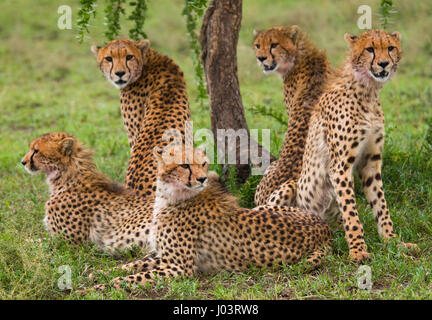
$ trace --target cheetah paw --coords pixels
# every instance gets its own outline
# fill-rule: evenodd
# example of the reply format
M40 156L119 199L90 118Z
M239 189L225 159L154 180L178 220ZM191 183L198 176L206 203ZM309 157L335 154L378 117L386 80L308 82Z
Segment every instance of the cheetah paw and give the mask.
M420 252L420 248L415 244L413 243L406 243L402 242L398 244L398 247L406 248L408 250L407 254L410 255L415 256Z
M418 250L419 248L416 244L412 243L407 243L401 242L401 243L397 245L400 247L404 247L410 250Z
M371 257L369 253L365 251L361 251L359 252L350 252L350 255L349 253L351 260L352 260L357 263L360 263L366 260L370 260Z
M108 272L101 270L96 270L94 271L89 273L88 275L88 279L92 281L95 281L97 275L107 276L108 274Z
M91 288L94 291L103 291L107 289L109 287L105 284L98 284L100 285L96 285Z

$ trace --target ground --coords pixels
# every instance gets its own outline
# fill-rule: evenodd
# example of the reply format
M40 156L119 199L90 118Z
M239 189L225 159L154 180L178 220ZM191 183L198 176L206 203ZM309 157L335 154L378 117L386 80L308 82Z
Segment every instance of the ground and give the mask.
M108 276L96 276L99 283L118 276L119 272L109 271L112 267L133 258L131 254L120 261L99 253L91 246L75 247L59 239L33 240L48 238L42 223L48 190L43 176L29 176L18 162L26 152L30 141L41 134L52 131L66 131L75 135L94 150L96 162L102 171L115 180L123 182L129 156L129 149L120 114L119 92L102 77L89 45L103 43L103 20L100 14L91 28L92 34L81 44L75 39L76 29L60 31L57 27L57 8L67 3L72 7L75 19L79 1L40 0L37 7L29 0L5 0L0 3L0 62L0 103L2 110L0 127L0 299L81 299L74 291L60 290L56 284L63 274L58 267L66 265L71 268L73 289L89 287L94 283L87 276L95 270L107 270ZM279 271L253 269L245 273L227 273L176 280L170 283L163 281L139 290L132 295L114 290L105 295L91 294L83 298L138 299L417 299L432 299L432 159L432 42L430 34L432 2L394 1L399 13L393 18L394 24L387 29L401 31L404 54L397 76L384 87L381 94L385 117L387 138L385 143L383 177L385 192L397 233L407 242L416 242L422 250L416 257L407 255L393 244L385 245L379 238L371 212L359 187L357 203L372 261L366 264L372 268L372 290L359 290L357 284L358 265L350 262L343 232L334 231L334 253L325 259L323 268L309 273L304 264L286 267ZM285 125L271 117L254 113L258 105L284 115L282 81L276 76L264 76L256 63L251 45L253 28L263 29L274 25L299 24L318 46L325 49L333 65L339 65L347 51L343 36L346 32L357 34L361 32L356 26L358 5L368 3L373 9L373 27L379 26L378 1L347 1L334 3L330 0L316 1L282 1L244 0L242 27L238 49L240 83L249 128L272 128L272 154L277 154L283 142ZM154 48L171 56L185 72L195 129L210 127L208 109L201 110L195 99L196 91L184 20L181 14L183 0L150 1L146 30ZM259 178L240 188L228 179L230 190L241 197L243 205L252 207L254 189Z

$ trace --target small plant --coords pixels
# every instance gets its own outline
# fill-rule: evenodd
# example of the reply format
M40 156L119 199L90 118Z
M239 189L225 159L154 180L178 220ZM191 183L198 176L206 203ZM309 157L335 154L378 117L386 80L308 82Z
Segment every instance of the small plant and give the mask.
M134 6L134 8L128 19L129 20L133 21L135 25L134 28L130 29L129 32L129 37L135 40L139 40L141 38L139 37L146 39L147 35L143 30L144 23L146 18L147 6L147 0L136 0L129 3L132 6Z
M127 18L127 20L131 21L135 24L129 31L129 38L136 40L148 37L144 30L144 24L146 19L147 7L147 0L134 0L127 3L126 0L105 0L106 6L104 10L105 16L105 24L107 28L104 34L107 40L111 41L120 35L121 29L120 18L126 15L126 9L127 5L133 10ZM204 71L201 59L201 48L197 31L199 23L207 7L207 0L185 0L184 7L182 13L185 18L186 24L186 30L189 40L189 44L192 52L192 56L198 93L196 98L202 110L205 102L208 98L204 78ZM78 39L81 44L84 41L85 33L89 33L90 19L95 18L96 14L97 0L80 0L81 7L78 13L77 28L78 26Z
M89 23L93 15L93 19L96 15L96 0L80 0L81 7L78 13L77 28L78 26L78 35L77 37L80 43L82 43L86 32L89 33L89 29L88 28L90 24Z
M118 36L121 28L120 23L120 15L125 14L125 10L122 6L126 0L106 0L107 4L105 10L105 17L107 29L105 32L105 35L108 40L112 40Z
M189 40L189 44L192 51L192 57L194 68L198 94L196 98L202 110L204 106L204 101L208 99L204 78L204 71L203 66L201 60L201 47L199 43L199 38L197 32L196 32L199 20L201 19L207 6L207 0L185 0L185 5L182 14L185 16L187 33Z
M121 16L126 14L125 4L126 6L126 0L106 0L106 6L104 10L107 29L105 32L105 36L109 41L119 36L121 29L120 20ZM133 8L131 14L126 18L134 23L134 27L129 30L129 36L131 39L138 40L141 38L147 38L147 36L143 29L147 10L147 0L135 0L128 3L131 8ZM78 19L77 23L78 29L78 38L81 43L83 41L85 33L89 33L89 28L88 30L90 20L96 16L96 8L97 0L80 0L81 7L78 13Z
M250 110L252 113L262 115L266 117L270 117L274 119L281 124L286 127L288 122L288 120L284 112L276 110L272 110L271 108L261 105L254 105Z
M397 11L393 6L393 4L392 0L382 0L379 6L379 11L378 15L380 20L380 25L382 29L386 29L389 25L393 23L393 21L390 17L398 12Z

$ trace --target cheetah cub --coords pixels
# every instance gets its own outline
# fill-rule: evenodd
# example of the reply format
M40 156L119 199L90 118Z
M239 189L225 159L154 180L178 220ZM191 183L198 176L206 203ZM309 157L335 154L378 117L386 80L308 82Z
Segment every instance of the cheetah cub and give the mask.
M136 193L149 200L153 201L156 188L156 164L153 158L152 151L155 146L166 145L171 137L184 140L186 121L190 120L190 112L184 75L179 66L170 58L158 52L152 48L149 40L145 39L138 41L127 39L117 39L111 41L103 47L92 46L92 51L96 54L99 68L108 80L116 87L121 90L121 114L128 136L131 154L125 180L126 185ZM174 137L168 133L176 131L181 135Z
M95 242L104 252L113 253L134 246L145 247L152 215L153 203L148 201L119 185L111 181L98 170L92 159L92 152L74 137L64 132L54 132L39 137L31 142L29 152L22 158L22 163L30 174L46 173L50 192L50 196L45 205L46 215L44 221L46 228L51 235L60 235L75 244L87 241Z
M115 278L113 285L118 288L123 281L128 285L143 284L153 280L155 276L161 277L182 275L190 276L197 272L212 272L220 270L237 271L246 269L250 265L261 267L270 267L279 263L295 263L304 257L314 266L319 265L321 259L326 253L331 240L331 232L327 224L318 217L295 208L272 206L262 206L251 209L240 208L236 200L221 184L216 173L208 173L209 160L201 149L195 149L193 157L183 157L183 164L172 163L172 154L156 146L154 153L158 166L156 198L150 234L150 248L154 251L143 259L123 266L123 269L140 272L123 278ZM97 285L95 289L104 289L106 285Z
M274 27L261 31L254 31L254 47L258 64L263 66L264 74L277 73L282 77L284 88L284 100L289 121L282 148L278 159L271 163L257 187L255 194L255 205L261 205L266 204L296 206L296 194L297 184L301 171L306 139L309 128L309 121L314 108L331 77L337 73L330 66L324 51L319 50L300 27L293 25L288 27Z
M396 237L384 195L381 171L382 157L384 142L384 117L378 94L382 87L395 73L402 55L399 32L395 32L391 34L381 30L369 30L358 36L346 34L345 38L350 48L350 52L339 76L329 84L320 99L311 118L303 162L303 166L297 188L297 203L300 207L313 212L326 220L341 216L349 249L350 257L355 261L360 262L371 257L366 250L363 228L358 216L354 191L353 173L356 169L362 182L365 195L372 208L380 236L385 239ZM413 248L412 244L405 245Z

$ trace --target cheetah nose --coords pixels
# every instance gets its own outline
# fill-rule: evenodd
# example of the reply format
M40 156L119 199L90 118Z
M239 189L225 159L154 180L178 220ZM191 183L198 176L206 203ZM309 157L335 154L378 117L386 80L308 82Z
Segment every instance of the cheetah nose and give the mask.
M197 181L201 182L199 183L204 183L206 181L207 177L201 177L196 179L198 180Z
M116 75L121 78L125 73L124 71L117 71L119 72L115 72L115 76Z
M263 56L260 56L256 58L261 62L262 62L267 59L267 58Z
M383 62L379 62L378 65L383 68L384 68L390 63L387 61L381 61Z
M21 160L21 164L25 166L27 162L23 160L22 162Z

